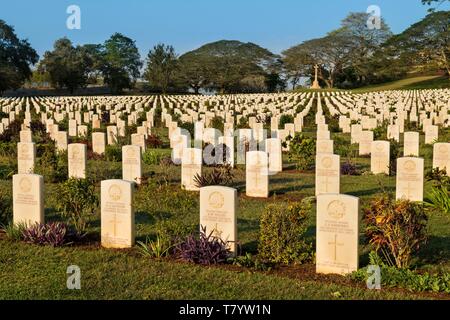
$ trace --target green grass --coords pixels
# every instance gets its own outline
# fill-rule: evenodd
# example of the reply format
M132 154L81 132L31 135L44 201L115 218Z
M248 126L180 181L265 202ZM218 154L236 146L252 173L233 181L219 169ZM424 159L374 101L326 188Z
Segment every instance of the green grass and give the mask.
M40 247L23 243L9 241L0 235L0 299L406 299L445 298L445 295L437 295L393 289L384 289L378 292L366 289L362 283L356 283L345 277L316 275L313 264L297 267L278 267L266 273L232 266L204 267L178 262L168 259L159 260L141 256L136 248L125 250L110 250L101 248L98 242L100 227L99 213L92 219L89 233L94 236L91 244L62 248ZM144 241L148 237L155 239L158 225L162 221L170 221L197 226L199 222L199 193L182 191L180 185L180 167L172 166L166 170L158 165L143 165L143 174L153 173L151 180L161 187L140 187L135 194L134 204L136 212L136 240ZM268 203L282 201L298 201L306 197L314 196L314 171L300 172L284 156L284 172L270 178L270 197L266 199L253 199L245 197L245 173L243 165L234 170L235 179L233 187L239 190L238 235L243 253L248 252L256 254L259 228L259 219ZM415 265L420 271L450 273L450 217L441 213L431 213L429 224L430 239L415 261ZM341 176L341 192L360 197L362 208L384 189L388 192L395 192L395 177L364 175L364 176ZM121 177L121 162L88 161L88 173L99 180ZM58 196L55 184L45 183L46 220L62 220L54 207ZM78 265L81 269L81 291L66 290L66 268L71 265ZM364 245L363 228L361 224L360 231L360 267L367 266L369 249ZM423 135L421 135L421 156L425 158L426 171L432 167L432 147L423 145ZM308 222L308 238L314 242L316 214L312 209ZM370 167L369 157L358 157L354 159L360 171L368 171ZM10 180L0 180L0 193L11 195L12 186ZM446 129L440 138L449 139L450 130ZM0 157L0 166L10 160L6 157ZM167 135L167 130L157 130L160 135ZM312 128L306 127L306 134L312 135ZM426 183L425 192L430 189L430 184ZM344 135L348 143L349 135Z
M413 77L391 82L377 85L368 86L352 90L350 90L354 93L360 93L376 91L399 90L410 90L427 89L446 88L450 88L450 82L448 77L436 76L420 76L418 77Z

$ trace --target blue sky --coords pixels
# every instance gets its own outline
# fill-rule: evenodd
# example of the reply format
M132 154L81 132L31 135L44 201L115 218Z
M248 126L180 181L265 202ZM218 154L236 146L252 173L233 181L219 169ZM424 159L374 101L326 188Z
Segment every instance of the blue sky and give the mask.
M125 0L43 0L33 1L13 0L15 1L2 1L0 18L14 26L19 37L27 38L40 55L51 47L56 39L66 36L76 44L101 43L115 32L120 32L136 41L142 55L146 55L148 51L153 45L162 42L173 45L178 53L183 53L209 42L225 39L256 43L277 53L303 41L322 36L339 26L341 20L350 12L365 12L369 5L379 5L382 15L395 33L399 33L422 18L427 14L427 7L422 5L420 0L220 0ZM66 12L67 7L74 4L81 8L81 30L70 30L66 28L66 21L69 16ZM450 5L442 5L440 10L449 10Z

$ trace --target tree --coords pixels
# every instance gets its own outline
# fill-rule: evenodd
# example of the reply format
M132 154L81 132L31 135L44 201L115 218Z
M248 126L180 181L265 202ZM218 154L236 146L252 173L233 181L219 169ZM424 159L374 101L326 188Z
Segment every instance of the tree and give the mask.
M267 90L265 79L266 75L274 72L278 57L266 49L262 48L255 44L251 43L244 43L237 41L223 40L207 44L193 51L186 53L180 57L180 72L178 73L180 80L198 93L200 89L215 90L221 93L242 92L254 92Z
M119 94L126 88L131 89L134 85L135 81L140 75L140 68L142 67L142 63L140 60L140 55L134 41L131 39L119 33L114 33L104 44L101 50L101 63L100 70L103 76L105 83L109 86L112 93Z
M67 88L72 95L77 88L86 87L89 74L94 66L92 58L85 49L81 46L74 47L69 39L63 38L55 42L53 51L49 51L45 52L44 57L40 62L38 68L39 73L48 74L53 87L58 88Z
M438 7L447 1L450 1L450 0L422 0L422 4L425 5L432 6L430 5L436 4L436 7ZM430 12L434 12L435 10L435 8L430 8L429 10Z
M409 72L414 71L432 71L441 70L450 76L450 32L449 28L450 20L450 11L440 11L434 12L428 15L421 21L413 25L400 34L393 37L383 45L383 51L385 59L385 64L391 66L400 66Z
M21 40L15 35L14 28L8 25L2 20L0 20L0 95L6 90L19 88L25 81L31 77L32 72L29 66L37 63L39 57L35 50L33 49L27 40Z
M165 94L172 83L174 74L178 67L178 59L173 46L166 45L162 44L155 45L149 52L147 58L147 67L144 76L149 81L151 86L157 88Z

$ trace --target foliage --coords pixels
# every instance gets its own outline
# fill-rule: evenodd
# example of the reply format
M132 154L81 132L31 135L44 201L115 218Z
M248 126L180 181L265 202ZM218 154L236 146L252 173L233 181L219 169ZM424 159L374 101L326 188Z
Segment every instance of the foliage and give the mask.
M450 293L450 275L447 273L432 275L434 274L424 273L420 274L412 270L404 269L400 269L384 264L375 252L371 252L369 256L370 258L370 265L376 265L380 267L381 275L381 286L384 288L403 288L408 290L421 292L426 291ZM366 267L360 269L349 276L352 279L356 281L362 281L366 282L371 275Z
M104 82L108 85L113 93L121 93L123 89L132 88L135 80L139 77L142 64L138 49L135 44L135 41L119 33L115 33L105 42L100 51L101 61L100 70L104 78Z
M311 204L306 200L301 201L303 202L284 204L285 203L269 204L260 219L260 231L258 245L259 256L264 260L275 263L282 263L286 264L293 263L303 263L312 259L312 245L305 240L305 234L307 230L307 221L311 208Z
M23 232L26 230L27 226L25 223L21 223L15 224L12 221L7 224L0 225L2 226L1 231L3 231L8 239L14 241L19 241L23 239Z
M6 224L11 220L12 216L12 199L8 196L6 194L0 193L0 224Z
M28 41L19 39L15 33L14 28L8 25L4 21L0 19L0 95L5 91L9 89L18 89L25 81L31 77L32 73L30 65L35 64L38 60L39 57L35 50L31 47Z
M201 175L197 174L194 178L194 180L196 187L200 188L208 186L213 186L218 185L225 186L230 185L233 181L233 177L232 168L228 163L223 165L219 165L215 166L211 172L207 173L202 173Z
M158 149L147 149L142 156L142 160L144 164L151 165L159 165L163 159L171 155L166 151L168 150Z
M96 194L95 185L90 181L86 179L81 179L71 178L58 186L57 209L61 211L62 215L67 218L69 222L73 225L78 234L83 234L87 228L89 217L95 214L95 212L99 204L99 200Z
M92 70L94 63L87 51L81 46L74 47L69 39L65 38L57 40L54 44L53 51L49 51L45 52L44 57L39 64L38 72L42 74L48 74L53 87L58 88L67 88L71 94L77 89L87 85L89 74Z
M312 138L305 135L301 133L296 133L294 137L289 141L289 161L296 163L298 169L303 170L307 170L311 168L315 164L316 148L316 141Z
M0 141L3 142L20 142L20 134L22 122L18 119L13 120L15 121L10 122L9 126L4 130L2 134L0 134Z
M36 173L42 175L46 181L51 182L56 182L65 181L67 178L68 172L67 153L59 153L56 151L56 147L54 143L47 144L41 145L37 147L37 154L42 154L40 158L36 161L37 163L35 170Z
M25 242L40 245L49 245L55 247L62 246L67 243L68 239L68 230L67 226L63 223L59 222L51 222L53 223L41 224L37 223L23 230L22 237Z
M158 44L149 51L147 58L147 66L144 75L149 82L152 88L156 88L159 92L166 93L170 85L173 84L173 78L174 74L178 67L177 55L176 55L174 47L172 46L162 44Z
M412 257L427 240L427 226L428 218L423 209L419 204L404 200L396 201L385 195L383 195L373 199L364 211L364 220L366 227L365 232L367 240L374 248L377 253L381 253L384 259L389 265L401 268L408 268L411 264Z
M146 140L146 145L150 147L151 148L161 148L163 144L162 140L156 135L154 134L149 134Z
M280 117L279 122L279 127L283 129L284 129L285 125L285 124L290 123L294 123L294 117L291 115L284 114Z
M176 256L180 259L187 262L204 265L213 265L225 263L230 253L226 242L219 238L213 236L214 230L208 236L206 233L206 227L202 227L199 235L196 233L190 235L182 242L176 246L175 251Z
M122 148L118 145L107 145L105 148L105 158L107 161L118 162L122 161Z
M274 266L274 264L270 262L264 261L263 261L258 257L253 256L252 254L247 252L244 256L239 256L233 259L233 265L239 266L240 267L249 268L253 269L257 271L271 271Z
M450 213L450 178L447 174L446 170L440 170L436 168L426 173L427 180L432 182L432 186L431 189L427 195L424 200L424 204L428 209L433 210L440 211L446 213Z
M145 242L139 241L137 241L138 245L139 252L144 256L147 256L160 259L169 255L169 252L171 248L170 246L165 246L163 241L160 236L157 236L156 240L154 241L151 240L147 237Z
M357 167L354 163L350 161L345 161L341 166L341 173L342 175L355 176L360 175L360 173Z

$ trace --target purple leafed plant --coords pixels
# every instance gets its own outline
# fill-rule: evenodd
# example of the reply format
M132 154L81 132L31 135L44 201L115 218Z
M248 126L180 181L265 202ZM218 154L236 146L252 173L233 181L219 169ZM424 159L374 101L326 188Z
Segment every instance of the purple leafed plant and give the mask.
M347 175L354 176L359 175L358 168L357 170L357 166L350 162L346 162L342 164L341 169L341 174L343 175Z
M29 227L23 231L23 238L25 242L31 243L39 245L50 245L54 247L61 246L65 244L67 240L68 230L67 226L63 223L59 222L51 222L53 223L41 224L36 223L36 224Z
M178 258L184 261L204 265L220 264L226 262L229 255L230 251L227 247L227 243L221 239L213 236L213 231L208 236L206 233L206 227L201 228L200 236L197 234L193 234L189 236L182 242L175 247L175 253Z

